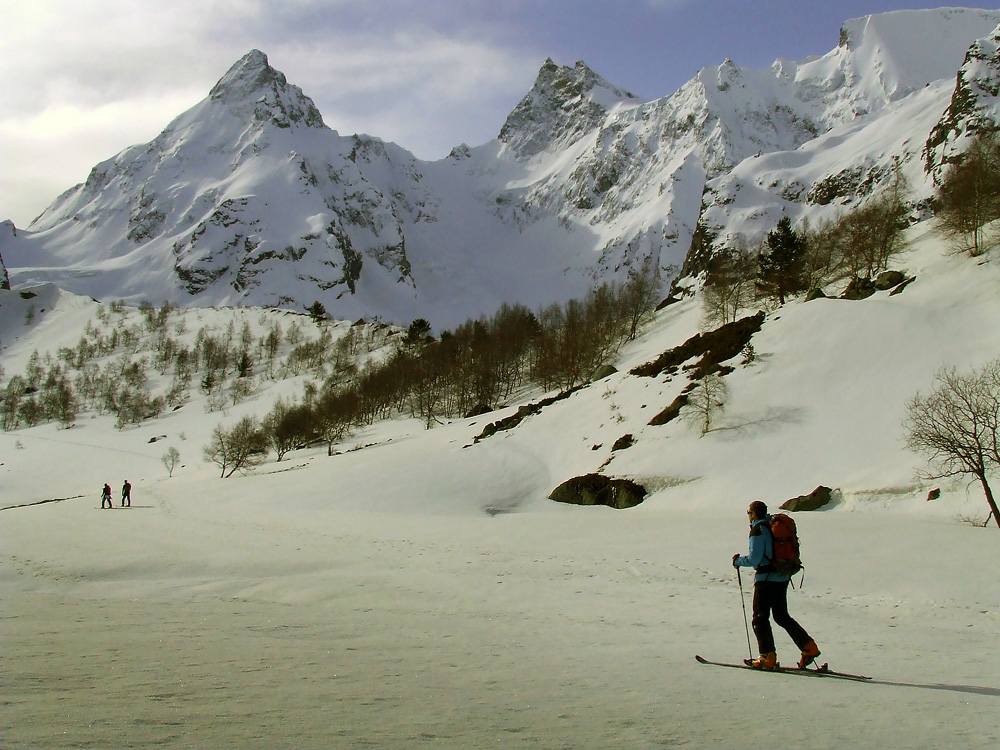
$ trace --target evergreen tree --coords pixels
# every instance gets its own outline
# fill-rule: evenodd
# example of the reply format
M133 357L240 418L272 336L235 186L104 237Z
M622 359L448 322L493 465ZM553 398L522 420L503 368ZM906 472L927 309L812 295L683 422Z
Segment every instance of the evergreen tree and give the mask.
M766 251L758 257L758 286L765 295L777 297L779 304L784 304L787 296L805 290L804 258L806 248L804 238L793 229L790 219L786 216L779 221L775 229L768 233L766 241Z
M327 311L322 303L317 300L307 307L306 311L317 325L322 324L328 317Z

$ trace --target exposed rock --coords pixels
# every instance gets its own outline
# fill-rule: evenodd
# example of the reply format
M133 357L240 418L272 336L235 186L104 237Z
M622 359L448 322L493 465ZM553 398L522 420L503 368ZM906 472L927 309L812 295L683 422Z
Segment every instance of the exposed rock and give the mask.
M672 292L665 298L655 307L655 311L658 312L663 309L677 303L681 301L682 298L679 296L674 296Z
M655 360L632 369L631 373L638 376L655 377L664 372L674 372L683 364L689 360L700 356L699 361L689 367L691 378L697 380L720 369L720 363L741 353L754 334L760 330L765 318L764 311L724 325L710 332L696 334L681 345L663 353Z
M931 501L939 499L941 495L941 491L939 487L934 489L930 490L927 497L927 501Z
M584 386L579 386L562 392L553 397L547 398L535 403L522 405L517 409L516 413L486 426L480 434L474 438L474 442L478 442L498 432L514 428L518 425L527 417L540 412L543 408L568 397Z
M814 511L827 505L831 502L833 489L823 486L818 486L813 492L808 495L801 496L790 499L780 506L781 510L794 511Z
M630 448L635 442L634 436L630 433L622 436L612 445L612 451L624 450Z
M961 159L967 135L995 129L991 110L995 109L997 98L1000 93L1000 27L987 38L980 39L973 43L968 50L963 64L956 77L956 83L948 109L931 131L925 144L923 154L925 171L939 179L948 165Z
M466 418L473 418L493 411L493 409L487 405L481 403L471 408L464 416Z
M658 426L669 423L679 415L682 408L688 404L689 397L686 393L682 393L675 398L671 404L658 414L651 419L648 424L651 426Z
M814 288L807 293L805 300L807 302L817 299L824 299L828 297L823 290L818 288Z
M499 138L521 156L526 158L534 155L557 143L567 145L600 125L609 111L604 101L638 101L633 94L613 86L580 61L572 68L557 65L549 58L542 65L532 89L513 110L500 131Z
M916 277L915 276L907 279L893 288L889 295L889 296L893 296L902 293L907 286L914 281L915 281Z
M647 493L644 487L627 479L613 479L597 474L589 474L568 480L552 491L549 498L557 502L580 505L603 505L617 509L631 508L642 503Z
M816 182L805 197L808 204L827 205L836 200L853 196L856 192L862 179L863 167L857 166L846 168L837 174L829 175Z
M874 284L876 290L883 291L888 290L897 286L903 282L905 278L901 272L889 270L883 272L875 279Z
M870 279L864 279L855 277L841 295L840 299L853 300L860 300L865 299L873 295L876 291L874 282Z
M322 116L312 101L299 87L289 84L283 74L270 66L266 54L255 49L244 56L221 78L209 93L213 100L225 103L238 116L245 117L250 113L257 122L270 122L284 130L298 123L311 128L324 128Z

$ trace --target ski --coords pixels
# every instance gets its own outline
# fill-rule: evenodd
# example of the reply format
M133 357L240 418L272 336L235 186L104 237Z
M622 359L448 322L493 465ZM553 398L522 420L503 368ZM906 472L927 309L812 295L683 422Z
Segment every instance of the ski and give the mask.
M868 676L831 670L826 663L817 667L797 668L778 667L772 670L755 669L744 663L733 663L714 661L705 658L699 655L695 655L696 660L702 664L749 670L756 672L766 672L782 674L789 674L806 676L825 677L857 681L869 681L873 678Z

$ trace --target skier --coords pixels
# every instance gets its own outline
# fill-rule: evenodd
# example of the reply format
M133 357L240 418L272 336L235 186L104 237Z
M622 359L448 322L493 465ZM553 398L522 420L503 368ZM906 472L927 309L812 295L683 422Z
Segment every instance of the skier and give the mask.
M101 509L108 508L113 508L112 499L112 492L111 488L109 484L105 483L102 490L102 504ZM104 504L107 503L107 506Z
M122 489L122 507L130 507L131 503L130 493L131 489L131 485L127 479L124 482Z
M750 666L759 669L775 669L778 665L770 619L772 613L776 624L785 629L802 653L797 666L803 669L809 666L821 653L815 642L802 627L789 615L787 607L787 592L790 576L776 572L771 562L774 558L772 533L770 527L771 517L764 502L758 500L751 503L748 509L750 523L749 554L744 557L734 553L732 561L734 567L751 567L756 570L752 603L752 626L758 642L760 657L749 662Z

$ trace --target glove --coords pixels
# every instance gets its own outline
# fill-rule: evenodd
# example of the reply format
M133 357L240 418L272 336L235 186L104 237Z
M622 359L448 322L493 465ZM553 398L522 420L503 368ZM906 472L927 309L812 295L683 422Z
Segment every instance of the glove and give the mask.
M737 553L733 555L732 562L734 568L738 568L737 561L740 556L739 553Z

